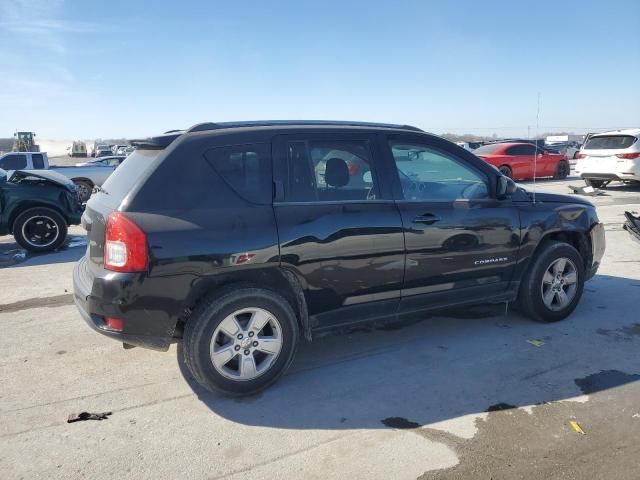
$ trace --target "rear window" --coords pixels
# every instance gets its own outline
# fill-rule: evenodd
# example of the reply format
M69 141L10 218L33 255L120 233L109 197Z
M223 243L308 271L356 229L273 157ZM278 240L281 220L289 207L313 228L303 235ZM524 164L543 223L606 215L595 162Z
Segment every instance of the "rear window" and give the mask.
M108 193L102 196L101 200L114 208L116 208L138 180L154 162L154 160L164 151L160 150L142 150L138 149L123 161L120 165L108 178L101 188Z
M625 149L634 144L637 138L631 135L607 135L605 136L595 136L590 138L586 143L584 147L585 150L608 149Z
M474 154L479 155L486 154L490 154L494 153L502 147L502 145L498 144L494 144L496 145L485 145L481 146L473 151Z

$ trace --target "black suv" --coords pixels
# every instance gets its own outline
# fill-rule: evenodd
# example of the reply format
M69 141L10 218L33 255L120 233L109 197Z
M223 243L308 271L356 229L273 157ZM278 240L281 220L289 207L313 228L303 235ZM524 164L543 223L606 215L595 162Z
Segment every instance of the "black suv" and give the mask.
M272 384L290 364L300 340L329 329L365 322L385 322L435 309L476 303L516 301L521 311L536 321L549 322L563 319L573 311L582 294L584 282L595 274L604 251L604 232L592 204L576 197L527 192L471 153L446 140L409 126L347 122L276 121L272 122L209 123L131 143L137 148L89 201L82 222L88 233L88 250L74 270L74 296L80 312L92 328L125 344L167 350L171 342L182 340L185 363L202 386L237 395L254 393Z

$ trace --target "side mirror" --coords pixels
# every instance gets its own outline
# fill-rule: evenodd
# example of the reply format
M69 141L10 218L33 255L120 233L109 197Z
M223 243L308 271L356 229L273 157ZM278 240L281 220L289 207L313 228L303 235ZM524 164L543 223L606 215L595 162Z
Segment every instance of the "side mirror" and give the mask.
M517 191L517 186L515 182L511 179L505 176L501 175L497 177L496 199L497 198L501 200L505 199Z

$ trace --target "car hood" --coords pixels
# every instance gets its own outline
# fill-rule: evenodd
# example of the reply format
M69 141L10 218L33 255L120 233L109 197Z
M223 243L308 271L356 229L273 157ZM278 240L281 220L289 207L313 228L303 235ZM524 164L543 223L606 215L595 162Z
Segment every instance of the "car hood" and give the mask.
M554 203L571 204L580 204L590 206L595 206L591 202L584 198L577 195L572 195L558 194L545 192L535 191L535 198L536 202ZM520 187L532 200L534 192L525 188L520 186Z
M45 180L57 185L62 186L71 191L75 191L75 185L70 179L54 171L40 170L17 170L8 174L8 181L14 183L19 183L21 180L29 178L37 178Z

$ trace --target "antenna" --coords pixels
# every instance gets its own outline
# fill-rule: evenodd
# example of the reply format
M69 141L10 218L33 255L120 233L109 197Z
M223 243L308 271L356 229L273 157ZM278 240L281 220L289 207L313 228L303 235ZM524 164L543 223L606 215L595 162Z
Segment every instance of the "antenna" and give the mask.
M540 105L540 101L541 95L538 91L537 100L536 125L534 142L535 146L534 164L533 187L533 202L535 205L536 199L536 182L537 170L538 148L538 133L539 125Z

